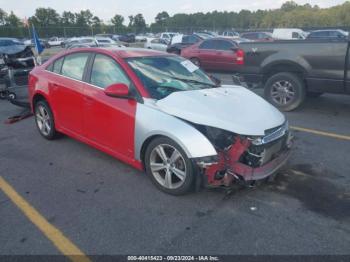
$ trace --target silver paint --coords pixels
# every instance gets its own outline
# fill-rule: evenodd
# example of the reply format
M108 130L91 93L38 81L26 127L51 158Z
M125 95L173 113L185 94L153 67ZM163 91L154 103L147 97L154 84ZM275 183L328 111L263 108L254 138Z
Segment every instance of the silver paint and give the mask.
M184 121L159 110L152 99L144 99L144 104L138 103L137 105L135 121L135 160L141 160L141 148L145 141L149 138L156 135L161 135L167 137L173 140L182 147L186 154L190 158L195 158L218 155L214 147L206 137L196 129Z

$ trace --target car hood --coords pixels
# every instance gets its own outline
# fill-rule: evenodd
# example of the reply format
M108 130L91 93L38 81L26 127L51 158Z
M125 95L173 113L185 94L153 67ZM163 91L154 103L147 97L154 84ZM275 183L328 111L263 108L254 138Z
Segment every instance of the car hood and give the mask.
M19 53L25 50L26 46L24 45L12 45L10 46L1 46L0 49L0 53L3 54L11 55L14 54Z
M285 116L274 107L259 96L250 91L244 87L224 85L223 87L189 91L175 92L164 98L156 102L156 106L162 111L166 113L191 122L197 124L214 127L233 132L242 135L259 136L263 136L266 130L282 125L285 121Z

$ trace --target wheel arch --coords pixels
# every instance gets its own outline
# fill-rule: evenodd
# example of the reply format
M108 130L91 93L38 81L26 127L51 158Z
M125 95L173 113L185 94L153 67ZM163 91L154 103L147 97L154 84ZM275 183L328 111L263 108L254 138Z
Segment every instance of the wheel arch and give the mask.
M302 80L306 85L306 83L305 78L307 74L307 73L306 69L302 66L294 62L290 61L281 61L277 63L271 63L267 65L264 66L262 70L263 76L263 84L265 84L268 79L272 76L278 73L292 73L298 75Z
M217 155L217 153L214 147L206 137L191 125L180 119L143 104L138 104L135 122L135 146L134 144L135 159L143 162L146 149L150 142L157 137L166 137L177 143L185 152L188 158L193 158Z

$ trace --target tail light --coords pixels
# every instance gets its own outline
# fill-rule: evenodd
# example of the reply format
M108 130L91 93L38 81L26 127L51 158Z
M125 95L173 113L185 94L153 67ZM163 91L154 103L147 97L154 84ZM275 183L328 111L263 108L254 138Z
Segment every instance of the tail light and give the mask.
M238 49L236 52L236 64L239 65L244 65L244 56L245 54L243 50L242 49Z

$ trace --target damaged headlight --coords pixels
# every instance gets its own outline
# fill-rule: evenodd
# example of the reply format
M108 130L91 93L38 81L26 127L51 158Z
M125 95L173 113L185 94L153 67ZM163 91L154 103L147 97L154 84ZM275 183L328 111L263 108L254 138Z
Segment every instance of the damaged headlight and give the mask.
M231 132L217 128L212 127L208 126L198 125L194 125L196 128L198 130L204 135L206 136L216 149L222 150L226 150L232 146L235 142L235 139L237 135Z
M289 124L287 120L286 120L283 125L273 128L266 130L265 131L265 136L261 137L251 137L250 140L251 140L253 145L261 145L269 143L278 139L282 137L288 133L289 128Z

